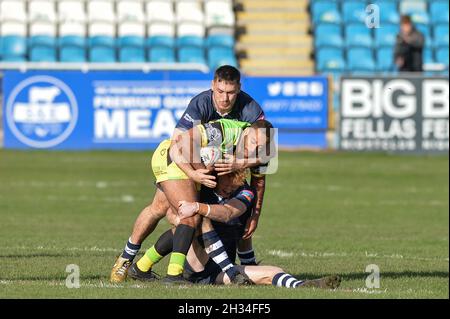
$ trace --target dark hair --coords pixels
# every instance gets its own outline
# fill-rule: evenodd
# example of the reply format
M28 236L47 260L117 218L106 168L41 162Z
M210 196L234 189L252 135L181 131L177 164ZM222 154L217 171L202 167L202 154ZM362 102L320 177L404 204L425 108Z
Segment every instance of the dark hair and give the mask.
M265 120L257 120L251 126L252 128L259 129L261 128L270 129L268 130L273 129L273 126L269 121Z
M400 21L401 24L412 24L412 21L410 16L406 15L402 15Z
M228 65L226 65L219 67L215 72L214 77L214 81L218 81L233 82L240 83L240 74L239 70L232 66Z

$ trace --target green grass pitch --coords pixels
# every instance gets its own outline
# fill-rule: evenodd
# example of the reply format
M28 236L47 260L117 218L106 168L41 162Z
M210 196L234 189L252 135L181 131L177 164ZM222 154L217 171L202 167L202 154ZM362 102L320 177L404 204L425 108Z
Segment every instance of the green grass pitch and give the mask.
M166 287L157 283L142 283L131 281L121 284L109 284L108 278L115 257L123 249L137 214L152 198L155 189L150 166L151 152L26 152L1 150L0 159L0 298L449 298L449 185L448 156L404 156L379 154L280 152L278 174L269 176L263 212L254 240L257 257L264 264L273 264L300 278L313 278L328 274L341 274L343 281L339 290L292 289L263 286L240 287L198 286L190 288ZM68 264L78 264L81 276L79 289L70 289L65 286ZM380 289L366 289L366 266L376 264L380 270ZM169 225L164 219L144 244L141 252L145 251ZM164 274L168 260L154 267L156 271Z

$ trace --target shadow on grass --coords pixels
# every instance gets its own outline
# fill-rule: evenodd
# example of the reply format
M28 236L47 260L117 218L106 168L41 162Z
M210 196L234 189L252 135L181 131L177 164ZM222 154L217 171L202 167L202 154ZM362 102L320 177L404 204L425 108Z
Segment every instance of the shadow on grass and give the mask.
M389 278L393 279L406 278L425 278L429 277L445 279L449 279L449 272L441 271L408 271L394 272L380 272L380 278ZM348 280L365 280L371 273L365 273L335 273L341 277L343 281ZM296 278L302 278L311 279L323 277L335 274L331 272L327 274L318 274L304 273L295 275Z

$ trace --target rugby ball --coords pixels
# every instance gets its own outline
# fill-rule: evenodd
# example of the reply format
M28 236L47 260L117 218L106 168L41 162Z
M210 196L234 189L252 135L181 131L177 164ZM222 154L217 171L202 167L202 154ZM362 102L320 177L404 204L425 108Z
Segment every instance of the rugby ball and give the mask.
M200 153L201 159L204 165L207 166L213 165L216 161L220 159L222 154L221 153L220 149L216 146L205 146L207 147L203 147L200 149Z

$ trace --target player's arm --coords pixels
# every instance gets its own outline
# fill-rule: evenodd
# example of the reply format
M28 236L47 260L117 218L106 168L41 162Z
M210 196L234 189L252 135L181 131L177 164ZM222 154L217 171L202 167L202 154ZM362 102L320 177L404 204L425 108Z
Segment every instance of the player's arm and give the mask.
M196 126L191 129L178 135L177 140L173 142L169 150L171 158L184 173L191 179L208 187L212 188L216 187L215 176L209 175L209 170L205 168L195 169L192 164L201 163L200 152L200 148L202 144L202 138L204 138L198 126Z
M243 240L251 237L256 229L257 228L262 209L265 190L266 180L266 176L263 174L252 174L251 179L251 185L256 191L256 200L255 204L254 209L251 216L247 222L246 229L243 235Z
M253 206L254 202L254 192L248 189L244 189L226 203L224 204L211 205L195 202L191 203L187 202L180 202L178 212L180 218L186 218L195 214L199 214L212 220L225 223L235 218L240 216Z
M218 204L210 205L197 202L190 203L188 202L180 202L179 213L180 219L187 218L197 214L201 215L215 221L225 223L229 222L229 221L242 215L247 210L247 206L241 201L239 199L233 198L224 205Z

